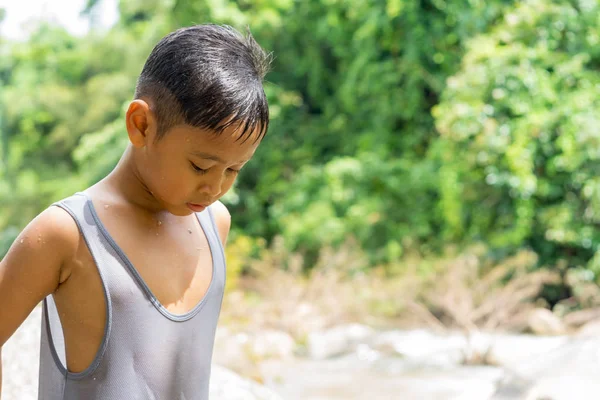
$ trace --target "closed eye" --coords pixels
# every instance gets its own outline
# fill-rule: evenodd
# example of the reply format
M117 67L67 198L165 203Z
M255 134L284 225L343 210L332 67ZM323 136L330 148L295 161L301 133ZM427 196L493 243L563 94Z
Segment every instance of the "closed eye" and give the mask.
M207 172L207 170L199 167L192 162L190 162L191 165L193 169L196 173L202 174Z

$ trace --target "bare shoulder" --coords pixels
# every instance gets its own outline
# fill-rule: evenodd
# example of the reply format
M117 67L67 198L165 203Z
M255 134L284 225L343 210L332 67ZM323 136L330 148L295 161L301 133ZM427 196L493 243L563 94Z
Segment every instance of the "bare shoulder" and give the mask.
M37 232L43 238L45 237L47 242L59 246L54 250L61 250L64 254L68 254L78 246L80 236L78 227L73 218L68 212L61 208L56 206L51 206L38 215L24 230L23 234L29 234L33 231ZM32 236L28 239L34 239Z
M217 227L223 246L225 246L231 225L231 216L226 206L220 201L217 201L211 205L213 213Z
M7 261L20 261L24 259L35 258L41 260L56 261L48 267L56 267L56 262L60 262L59 267L74 255L79 244L79 230L74 220L63 208L52 206L46 209L42 212L28 224L14 242L6 256Z

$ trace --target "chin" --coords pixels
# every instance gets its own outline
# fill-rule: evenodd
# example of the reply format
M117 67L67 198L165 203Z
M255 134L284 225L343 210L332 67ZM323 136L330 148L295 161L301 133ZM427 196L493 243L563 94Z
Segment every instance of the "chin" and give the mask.
M173 215L181 217L187 216L192 214L193 212L185 205L173 205L172 203L168 203L163 201L161 201L161 206L163 210L168 212Z
M188 207L184 205L185 206L173 207L169 207L168 206L167 211L176 216L184 217L193 214L193 211L188 208Z

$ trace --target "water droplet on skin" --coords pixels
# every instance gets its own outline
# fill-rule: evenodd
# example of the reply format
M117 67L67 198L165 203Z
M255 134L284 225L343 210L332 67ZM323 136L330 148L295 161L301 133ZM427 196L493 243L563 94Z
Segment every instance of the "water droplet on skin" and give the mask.
M161 221L157 221L157 225L160 226L161 226L162 222Z
M20 243L24 243L24 239L22 239L21 238Z
M105 207L103 208L107 209L111 206L107 204L103 206Z

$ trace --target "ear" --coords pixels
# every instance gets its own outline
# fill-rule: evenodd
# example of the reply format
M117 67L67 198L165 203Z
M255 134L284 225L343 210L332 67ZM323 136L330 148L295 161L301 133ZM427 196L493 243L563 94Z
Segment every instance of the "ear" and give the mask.
M145 146L154 139L156 132L156 125L154 115L147 102L141 99L137 99L131 102L126 113L126 127L130 141L134 147L140 148Z

